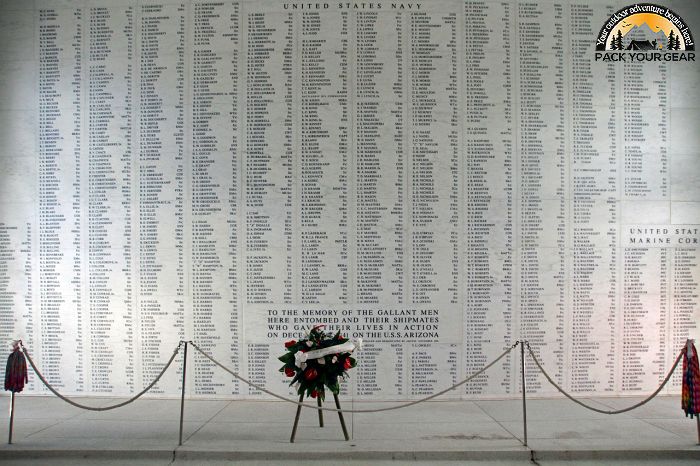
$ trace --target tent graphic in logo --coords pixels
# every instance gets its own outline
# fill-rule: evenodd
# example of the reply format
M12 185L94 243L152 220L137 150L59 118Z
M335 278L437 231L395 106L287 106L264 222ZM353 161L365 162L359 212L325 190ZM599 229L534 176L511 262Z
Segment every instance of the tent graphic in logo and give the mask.
M665 7L652 4L637 4L619 10L605 23L599 34L596 44L596 51L651 51L678 52L694 50L694 42L689 28L679 15Z

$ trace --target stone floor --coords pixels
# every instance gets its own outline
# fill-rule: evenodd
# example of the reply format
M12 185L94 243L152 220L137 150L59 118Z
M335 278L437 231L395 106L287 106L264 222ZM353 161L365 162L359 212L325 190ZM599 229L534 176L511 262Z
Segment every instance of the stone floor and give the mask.
M52 464L74 464L81 458L83 464L223 464L235 460L236 464L267 465L284 463L325 464L382 464L392 462L419 464L450 464L454 461L479 461L483 464L526 464L533 459L540 464L556 464L573 460L578 464L700 464L700 449L695 421L684 417L678 397L658 397L641 408L615 416L595 413L561 398L528 400L528 448L522 445L522 405L520 400L474 401L435 401L385 413L345 414L352 441L344 442L337 415L331 412L324 413L326 426L320 429L316 412L303 410L295 444L288 443L296 407L287 403L274 401L186 400L183 446L178 446L179 400L144 399L113 411L95 412L78 409L56 398L18 395L13 445L0 444L0 461L15 464L45 464L48 457ZM619 408L635 403L639 398L594 398L587 401L601 408ZM375 408L394 404L345 401L344 408ZM95 406L110 405L117 400L92 398L81 402ZM2 422L0 438L7 439L7 422ZM0 404L9 405L9 397L2 397Z

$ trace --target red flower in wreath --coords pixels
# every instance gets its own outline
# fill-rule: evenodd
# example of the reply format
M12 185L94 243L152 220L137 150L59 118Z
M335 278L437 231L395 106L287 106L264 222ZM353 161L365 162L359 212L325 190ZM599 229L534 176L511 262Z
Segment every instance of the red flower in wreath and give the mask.
M288 367L285 367L284 370L286 376L289 377L293 377L295 376L295 372L292 368Z
M297 343L295 340L291 340L284 343L285 348L289 348L293 346Z
M347 370L352 368L352 363L349 357L344 360L344 364L343 368Z
M307 381L311 381L317 378L318 377L318 373L316 369L314 368L310 368L305 371L304 376L304 377Z
M316 390L312 390L311 394L310 394L312 398L317 398L318 394L318 391Z

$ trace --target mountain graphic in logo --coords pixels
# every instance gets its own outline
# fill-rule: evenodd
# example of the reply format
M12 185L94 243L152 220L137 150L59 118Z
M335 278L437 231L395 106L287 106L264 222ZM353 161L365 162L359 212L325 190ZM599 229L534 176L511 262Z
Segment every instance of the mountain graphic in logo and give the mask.
M652 4L637 4L618 10L601 28L596 44L596 51L649 51L678 52L694 50L694 42L689 27L679 15L665 7Z
M658 29L655 31L645 22L640 25L635 25L628 29L627 33L623 36L623 46L625 50L656 50L660 49L669 50L668 44L671 42L675 44L674 34L671 30L671 38L665 34L663 30Z

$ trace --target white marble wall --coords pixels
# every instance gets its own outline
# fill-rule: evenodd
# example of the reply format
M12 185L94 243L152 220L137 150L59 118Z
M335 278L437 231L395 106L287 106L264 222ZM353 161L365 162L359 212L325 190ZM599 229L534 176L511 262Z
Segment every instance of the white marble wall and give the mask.
M368 342L353 377L344 387L347 396L377 399L411 398L443 388L478 370L516 339L528 339L556 379L574 393L633 394L650 392L665 374L687 336L698 336L700 277L700 205L699 66L696 62L608 63L594 61L595 38L603 22L625 2L540 0L300 3L276 1L3 0L0 4L0 339L22 338L49 379L64 393L124 395L137 392L157 374L180 339L192 339L229 366L278 393L290 390L277 370L283 343L317 322ZM196 355L188 391L195 396L261 396ZM452 396L509 396L519 393L518 362L513 355ZM700 36L700 15L689 0L668 3ZM180 375L175 367L154 390L161 396L177 395ZM553 390L528 362L528 387L545 395ZM32 377L29 392L45 392Z

